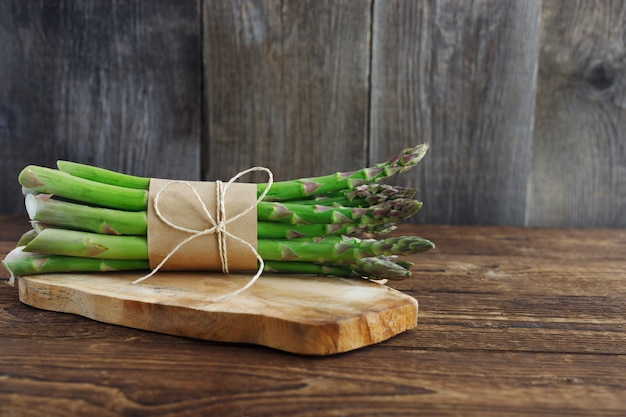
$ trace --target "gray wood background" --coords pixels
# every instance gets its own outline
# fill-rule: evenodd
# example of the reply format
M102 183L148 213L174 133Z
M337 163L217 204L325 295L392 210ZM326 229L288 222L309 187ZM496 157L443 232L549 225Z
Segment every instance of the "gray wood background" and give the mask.
M602 0L343 0L184 0L123 1L85 0L0 0L0 213L24 213L23 200L15 177L26 164L53 166L56 158L84 162L137 175L192 179L228 179L238 171L254 165L268 166L279 180L354 169L386 159L407 146L427 141L432 148L420 167L394 181L417 187L425 208L411 220L418 223L490 224L553 227L626 227L626 2Z

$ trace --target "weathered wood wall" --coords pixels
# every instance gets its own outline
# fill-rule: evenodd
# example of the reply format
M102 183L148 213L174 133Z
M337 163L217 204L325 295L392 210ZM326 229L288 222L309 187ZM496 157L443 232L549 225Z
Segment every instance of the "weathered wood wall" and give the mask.
M558 225L626 227L626 1L577 1L561 0L556 1L544 1L543 10L542 38L540 50L532 160L532 172L529 184L527 223L540 226Z
M0 9L0 213L23 213L21 194L14 178L27 163L53 166L55 159L71 159L140 175L195 179L227 179L239 170L255 165L268 166L279 180L352 169L383 160L407 145L428 141L432 148L421 166L396 181L416 186L425 205L413 222L626 228L626 45L626 7L622 1L596 0L429 0L242 0L130 1L72 0L40 1L1 0Z
M202 82L201 31L198 2L172 2L168 0L119 2L92 1L37 1L1 0L0 5L0 186L0 212L24 212L16 177L22 167L29 164L52 166L57 159L69 159L133 173L155 176L197 176L200 169Z

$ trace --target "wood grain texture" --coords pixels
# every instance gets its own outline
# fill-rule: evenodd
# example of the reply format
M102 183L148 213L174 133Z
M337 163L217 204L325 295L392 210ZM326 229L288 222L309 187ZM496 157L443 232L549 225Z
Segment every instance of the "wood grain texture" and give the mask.
M371 8L369 0L349 1L208 1L204 2L204 47L206 104L205 177L211 179L228 179L240 170L260 164L273 170L277 179L290 179L361 168L366 162L368 115ZM266 181L264 177L252 176L259 181Z
M400 179L398 183L416 185L426 205L413 221L426 223L495 224L522 225L525 219L527 178L529 174L537 48L538 44L540 1L506 2L489 0L468 2L439 0L427 2L380 1L374 3L373 53L372 64L371 155L372 160L380 160L395 149L414 143L429 142L432 148L420 168Z
M233 295L250 281L250 274L242 274L162 272L135 286L132 282L142 275L133 272L110 274L50 274L19 277L20 301L31 306L47 310L76 314L103 322L168 334L213 341L255 344L304 355L329 355L346 352L382 342L417 325L418 303L414 298L386 286L362 280L308 276L263 274L263 280L239 295Z
M23 211L23 204L16 178L20 170L28 164L52 166L57 159L69 159L140 175L198 179L200 174L200 129L201 69L199 6L196 0L173 3L168 1L144 2L55 1L51 2L26 2L10 0L1 2L0 11L0 77L7 82L0 83L0 146L3 152L0 166L1 212L14 213Z
M535 138L533 146L533 172L530 184L528 223L534 225L605 227L622 227L626 226L626 138L626 46L624 42L626 35L626 3L618 1L549 1L544 3L543 14L541 51L539 61Z
M26 164L50 165L62 157L140 175L192 179L227 179L240 170L260 164L271 168L279 180L353 169L384 160L405 146L428 141L432 149L420 167L395 182L416 186L425 205L413 223L521 225L547 227L626 227L626 197L625 98L624 2L607 0L534 0L410 1L388 0L213 0L100 2L68 0L30 1L5 0L0 7L0 213L23 213L23 203L15 177ZM261 175L252 175L248 181L266 181Z
M624 278L626 237L625 230L590 229L584 230L462 226L402 225L397 233L422 235L436 241L438 249L415 256L414 278L393 285L420 300L420 318L418 327L372 347L330 357L304 357L259 347L198 341L104 324L76 316L37 310L19 303L17 288L0 287L0 415L103 416L131 415L172 416L218 415L223 416L410 416L414 415L457 416L513 415L520 416L621 416L626 408L626 335ZM12 246L27 224L24 217L0 217L0 257Z

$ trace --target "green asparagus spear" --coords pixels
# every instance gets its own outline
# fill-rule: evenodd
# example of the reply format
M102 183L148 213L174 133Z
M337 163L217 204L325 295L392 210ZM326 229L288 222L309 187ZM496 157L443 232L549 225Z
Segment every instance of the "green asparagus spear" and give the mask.
M99 234L62 229L46 228L24 246L24 251L45 254L108 259L124 259L143 260L148 259L147 239L142 236L122 236Z
M147 260L134 260L104 259L84 257L76 257L56 255L42 254L31 252L25 252L23 247L18 246L9 253L2 262L13 278L17 276L31 275L45 273L97 272L137 270L144 270L149 269L149 264Z
M104 234L129 235L147 235L147 220L145 211L133 212L95 207L57 200L48 195L40 194L33 195L29 194L26 198L26 207L31 219L38 224L46 224L56 228L66 228ZM259 239L270 238L288 239L305 236L315 236L348 234L355 234L365 231L370 231L372 225L344 224L318 224L296 225L275 222L257 221L257 235ZM312 210L310 205L307 210Z
M306 238L287 240L259 240L257 244L259 253L264 260L274 260L328 263L358 259L365 257L399 255L409 255L428 250L433 249L435 245L428 240L413 236L392 237L380 240L370 239L346 238L330 236L316 241Z
M57 255L41 254L29 252L24 252L22 247L17 247L10 252L2 262L11 275L12 279L18 276L32 275L50 273L103 272L140 270L149 270L149 264L147 260L125 260L92 258ZM329 275L341 277L359 277L364 276L372 278L385 278L390 279L407 277L405 273L391 275L386 270L376 271L366 266L369 262L368 257L360 264L356 263L352 266L345 266L322 265L313 263L297 262L271 261L265 262L264 272L272 272L319 275ZM356 272L359 268L363 268L363 272ZM382 272L383 276L375 275Z
M266 260L320 262L352 260L371 256L409 255L432 249L435 245L428 240L413 236L390 237L383 240L350 238L335 236L329 236L320 239L304 238L288 240L268 239L260 239L257 243L257 249L261 257ZM105 235L61 229L47 228L42 231L24 247L24 251L56 255L113 259L148 259L147 239L142 236L125 236Z
M291 244L314 244L335 245L339 251L341 247L348 248L358 248L365 251L373 256L406 255L411 255L416 253L434 249L434 243L418 236L402 236L390 237L382 239L362 239L357 237L335 236L324 236L320 237L304 237L292 240Z
M262 202L257 206L257 214L259 229L258 238L291 238L301 236L319 236L327 234L353 234L368 230L377 225L393 224L412 215L421 207L421 203L414 200L399 199L386 201L382 204L369 207L339 207L317 206ZM47 194L27 194L25 198L27 211L32 220L62 228L68 228L106 234L143 235L147 234L147 220L145 211L127 211L95 207L58 200ZM275 223L310 223L299 226L280 226ZM358 224L367 227L357 227ZM355 227L348 227L349 223ZM384 228L378 228L380 232Z
M360 185L376 182L382 179L407 171L417 164L424 156L428 149L427 143L408 148L389 160L375 165L375 166L351 172L339 172L329 175L311 178L274 182L265 199L267 201L280 201L301 199L355 188ZM77 178L90 179L101 183L129 188L142 187L147 190L149 183L149 178L136 177L86 165L62 161L57 163L60 170L70 173ZM259 196L265 189L268 184L258 184L257 192ZM28 188L30 186L21 184Z
M266 201L277 201L294 200L346 189L352 189L362 184L371 183L406 171L413 167L423 158L427 151L429 145L421 144L404 150L399 154L387 161L372 167L350 172L338 172L334 174L312 178L299 179L274 183L266 197ZM259 194L266 188L267 184L258 184L257 189Z
M346 262L341 262L322 264L310 262L286 261L265 261L265 271L287 273L303 274L326 275L330 275L342 277L364 277L374 279L402 280L410 276L411 272L400 265L384 258L368 257Z
M403 199L413 199L417 191L414 188L388 185L389 184L372 183L374 184L365 184L358 186L351 190L343 190L339 192L301 200L290 200L289 203L308 205L341 206L346 207L363 207L380 204L388 200Z
M294 225L285 223L257 221L257 235L258 239L290 239L302 237L307 237L331 235L346 235L357 234L368 229L358 224L316 224Z
M148 190L150 178L129 175L93 166L67 161L59 160L56 165L60 171L66 172L74 176L98 182L128 188Z
M360 275L365 277L379 279L402 280L411 276L410 270L395 262L385 257L364 257L352 261L345 265ZM333 265L342 266L341 261Z
M17 246L23 246L30 242L31 241L36 237L38 233L36 229L32 229L22 235L18 241L16 245Z
M387 200L381 204L367 207L347 207L315 206L273 202L260 202L257 206L257 219L263 221L271 221L294 224L372 224L394 223L412 216L422 207L422 202L410 199Z
M415 197L416 192L416 188L385 184L375 183L373 184L366 184L356 187L355 189L343 192L344 195L350 200L360 199L365 200L367 206L368 205L379 204L387 200L404 199L411 199Z
M57 170L31 165L23 169L18 178L21 185L26 188L45 194L51 194L71 200L122 210L139 211L146 209L148 194L146 190L142 190L116 186L88 180L73 176L67 173Z
M263 270L266 272L289 273L298 274L325 275L329 275L341 277L359 277L360 275L349 268L338 266L332 266L306 262L271 261L264 261L265 266Z
M103 234L126 235L147 235L147 216L145 211L131 211L119 210L96 207L56 200L47 195L40 194L36 195L29 194L24 198L27 211L31 220L43 222L60 227L93 232Z

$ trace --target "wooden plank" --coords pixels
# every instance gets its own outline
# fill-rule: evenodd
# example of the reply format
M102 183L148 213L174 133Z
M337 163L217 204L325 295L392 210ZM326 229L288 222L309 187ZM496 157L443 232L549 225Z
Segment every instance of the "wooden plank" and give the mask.
M264 1L257 2L211 0L204 2L204 47L206 108L205 179L228 179L237 172L252 166L261 165L270 168L278 180L318 175L363 167L366 161L370 55L368 43L371 23L370 0L348 1L311 0L286 2ZM265 181L264 176L252 175L258 181Z
M466 285L455 287L461 280L443 278L444 283L414 292L402 290L419 298L421 312L416 334L402 335L389 341L389 346L411 347L415 342L412 338L419 338L420 347L431 349L531 352L618 355L626 355L626 325L623 314L625 298L623 294L610 295L555 295L517 294L514 287L509 292L494 290L492 294L475 292L484 277L465 278ZM435 280L425 280L422 273L414 278L425 282L420 288L425 288Z
M603 262L556 262L552 260L534 263L531 258L513 259L500 256L423 256L410 281L399 283L394 287L417 298L420 303L420 338L422 346L451 349L463 348L494 350L616 354L626 355L626 322L623 317L626 294L623 288L623 273L626 262L613 262L610 266Z
M413 277L393 286L412 295L420 301L420 345L431 348L492 350L626 354L626 324L624 317L625 290L623 284L623 272L626 268L624 254L626 233L622 230L564 230L511 227L403 226L396 232L403 234L411 232L431 239L438 245L435 250L414 257ZM393 341L402 346L412 343L403 337Z
M398 283L394 286L404 290L455 291L474 293L473 288L479 283L482 291L499 294L514 291L518 295L536 296L541 295L553 297L578 297L582 296L597 297L607 296L626 297L626 290L623 285L623 271L626 266L626 261L609 261L538 259L527 257L472 255L473 256L432 254L425 253L414 258L418 265L414 269L414 280ZM602 280L603 284L601 288L597 286L597 280ZM420 280L416 288L411 286ZM589 274L588 269L593 270L593 274Z
M401 234L415 234L434 241L436 245L435 253L448 255L481 255L518 257L529 257L541 262L551 259L580 262L585 261L601 262L606 261L623 261L626 250L626 229L574 229L568 228L547 230L542 228L474 226L419 225L418 227L402 224L395 233Z
M429 2L375 1L374 8L372 79L371 156L373 161L382 160L394 150L415 143L430 142L431 150L419 168L399 179L398 183L416 186L425 205L413 221L422 223L499 224L522 225L525 219L526 189L530 164L536 59L538 44L540 1L506 2L489 0L470 2L438 0Z
M20 170L27 164L53 166L56 159L68 159L140 175L198 179L200 174L200 126L201 72L199 2L195 0L173 3L169 1L106 3L95 1L77 1L28 3L11 0L0 5L0 74L3 80L0 84L0 142L3 152L0 167L0 213L23 213L23 204L16 178Z
M346 352L381 342L415 327L417 323L418 303L414 298L385 286L363 280L281 274L263 274L263 278L242 294L233 295L249 282L251 276L244 274L160 272L149 280L138 285L131 283L142 275L129 272L100 274L50 274L19 277L19 294L22 302L37 308L81 315L98 321L158 332L205 340L262 345L289 352L307 355L329 355ZM215 297L222 297L232 295L215 302Z
M242 345L212 343L107 325L80 317L37 310L18 302L17 288L4 286L0 292L0 336L3 342L0 363L0 414L49 415L51 410L70 410L74 416L152 415L157 416L218 415L222 416L263 415L323 416L328 415L452 415L621 416L626 408L626 326L623 313L626 295L622 284L626 262L615 255L624 241L623 230L571 230L498 227L403 225L398 233L423 235L440 244L436 250L415 256L414 278L392 285L420 300L420 318L417 328L382 343L342 355L312 358ZM22 231L23 217L0 217L0 251L4 251Z
M156 416L186 416L201 415L242 416L288 415L293 416L405 416L426 414L436 416L483 416L487 414L541 416L621 416L626 405L622 390L626 384L626 360L624 356L521 353L455 350L366 349L337 357L311 359L284 355L273 351L236 346L209 345L192 341L179 342L174 338L164 337L161 342L173 342L172 348L159 350L139 334L119 344L103 338L50 339L41 338L37 345L37 360L32 362L32 341L22 338L8 338L3 341L3 354L0 361L5 376L0 385L0 411L21 415L49 414L50 409L71 410L73 416L151 415ZM73 340L72 349L68 349L68 340Z
M529 190L528 225L549 226L626 227L626 157L626 91L624 84L626 69L623 64L626 48L624 43L626 23L626 3L611 1L560 1L544 1L541 47L540 51L535 134L533 149L533 170Z

